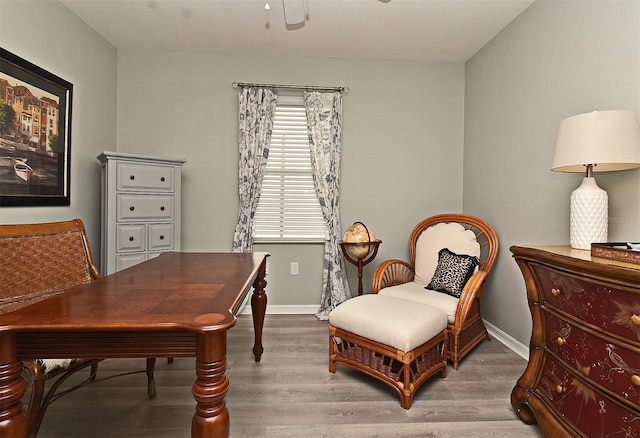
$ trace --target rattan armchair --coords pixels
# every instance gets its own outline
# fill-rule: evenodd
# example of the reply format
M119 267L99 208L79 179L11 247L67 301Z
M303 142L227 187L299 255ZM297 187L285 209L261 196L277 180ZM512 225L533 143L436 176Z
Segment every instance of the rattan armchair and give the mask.
M453 301L453 311L448 311L449 319L447 326L448 340L447 357L452 363L454 369L458 369L461 359L483 340L489 337L481 315L480 299L486 277L490 272L496 260L499 248L499 243L497 235L493 228L485 221L477 217L464 214L439 214L425 219L416 225L410 235L408 243L409 257L409 262L395 259L383 262L377 266L373 274L372 283L372 293L381 293L386 288L416 281L416 249L419 239L424 231L437 224L444 223L457 223L474 233L480 248L479 267L466 284L457 302ZM419 289L429 283L429 278L422 278L418 280L425 283L418 286ZM436 252L445 246L430 249ZM435 293L436 300L439 293ZM432 305L432 301L426 303Z
M0 314L6 314L20 308L63 292L66 288L91 282L101 277L93 261L84 225L80 219L67 221L35 224L7 225L0 225ZM29 437L34 438L37 434L48 405L62 395L74 390L95 378L99 360L77 359L23 359L23 366L30 378L32 387L27 411ZM76 385L63 391L58 391L63 382L73 374L85 368L91 368L87 379ZM153 359L147 359L148 390L150 397L155 396L155 385L153 381ZM46 389L46 382L55 379L51 385Z

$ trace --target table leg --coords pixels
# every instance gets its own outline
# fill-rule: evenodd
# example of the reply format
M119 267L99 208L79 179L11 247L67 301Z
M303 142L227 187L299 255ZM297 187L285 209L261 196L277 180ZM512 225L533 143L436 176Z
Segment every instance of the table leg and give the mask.
M197 403L196 409L192 422L191 434L192 438L228 438L230 427L229 413L224 399L229 389L229 381L225 375L226 365L226 330L221 330L214 332L199 334L196 361L196 380L192 387L192 393Z
M26 438L28 431L28 424L26 412L23 408L21 400L26 390L28 385L26 381L22 376L22 362L16 359L16 343L15 334L8 333L0 334L0 436L5 437Z
M264 258L259 269L258 274L253 284L254 290L251 299L252 312L254 327L254 333L255 339L253 351L256 362L260 362L261 356L263 352L262 335L267 303L267 297L265 289L267 283L265 279L266 273L266 258Z

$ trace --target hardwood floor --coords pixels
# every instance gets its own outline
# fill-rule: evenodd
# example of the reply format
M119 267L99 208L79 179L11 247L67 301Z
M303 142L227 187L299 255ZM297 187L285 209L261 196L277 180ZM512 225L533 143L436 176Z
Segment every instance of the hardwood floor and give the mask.
M508 438L543 437L537 426L524 425L515 415L510 404L510 393L527 362L496 341L485 341L462 362L458 372L449 367L446 379L435 376L419 390L409 411L402 409L395 393L390 387L343 366L339 366L335 375L328 371L328 335L327 322L318 321L313 315L267 315L263 339L265 350L261 363L255 363L252 356L253 334L251 317L242 315L228 336L228 360L227 375L232 385L226 399L231 418L231 436L235 438L254 437L280 438L289 437L359 437ZM193 359L177 358L172 365L160 358L156 367L157 397L151 401L146 398L146 375L136 374L107 378L120 373L144 369L144 359L109 359L100 364L97 381L61 398L51 405L43 422L38 438L125 438L136 437L173 438L190 436L190 425L195 406L191 391L195 373Z

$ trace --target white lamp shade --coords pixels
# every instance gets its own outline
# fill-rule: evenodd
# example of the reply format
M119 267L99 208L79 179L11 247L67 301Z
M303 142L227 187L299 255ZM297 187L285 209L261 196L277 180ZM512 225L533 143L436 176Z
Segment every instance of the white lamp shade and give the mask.
M552 170L563 172L585 172L586 164L594 164L593 172L599 172L625 170L640 167L640 131L635 113L631 111L621 110L595 111L570 117L561 121L558 132Z

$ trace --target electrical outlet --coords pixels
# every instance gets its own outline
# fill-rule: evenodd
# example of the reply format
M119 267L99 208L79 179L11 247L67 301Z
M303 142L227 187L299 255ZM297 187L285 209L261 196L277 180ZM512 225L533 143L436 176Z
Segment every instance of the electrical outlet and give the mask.
M299 274L299 263L297 262L291 262L290 265L290 275L294 276Z

